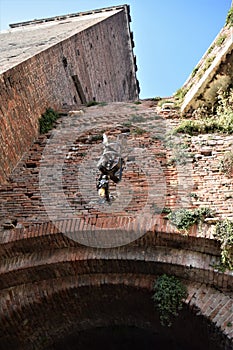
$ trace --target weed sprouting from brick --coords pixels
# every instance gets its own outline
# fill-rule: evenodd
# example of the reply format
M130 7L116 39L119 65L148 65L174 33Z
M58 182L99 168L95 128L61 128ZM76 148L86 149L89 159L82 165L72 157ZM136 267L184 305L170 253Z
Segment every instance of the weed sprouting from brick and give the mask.
M52 109L53 108L48 108L44 114L43 113L41 117L39 120L39 130L40 134L44 134L51 130L54 126L55 121L59 118L59 114Z
M194 210L190 210L183 208L178 209L168 214L167 217L173 225L177 227L180 230L188 230L192 225L197 224L204 221L205 218L209 217L213 217L213 212L210 208L202 207Z
M92 100L86 103L86 107L90 107L95 106L97 105L102 107L107 105L107 103L105 102L100 102Z
M182 133L193 135L212 133L233 134L233 108L232 110L233 102L233 88L229 89L229 79L224 79L220 82L224 85L218 87L217 92L212 92L209 97L209 101L212 106L213 110L211 113L206 106L206 108L203 115L203 107L198 109L195 111L196 119L188 120L184 120L173 130L173 134Z
M228 12L226 19L226 23L224 23L228 26L229 25L230 27L233 26L233 7L231 7L231 8Z

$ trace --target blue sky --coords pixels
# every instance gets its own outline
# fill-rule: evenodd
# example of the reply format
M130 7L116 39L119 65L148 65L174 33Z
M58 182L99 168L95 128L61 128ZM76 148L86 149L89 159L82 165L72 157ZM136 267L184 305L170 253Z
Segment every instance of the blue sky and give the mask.
M130 7L132 20L131 26L134 36L135 45L134 52L137 58L138 71L137 75L141 89L140 97L145 98L170 96L182 86L225 23L226 17L231 5L232 0L128 0L122 1L118 0L16 0L0 0L0 30L7 30L9 24L29 20L101 8L128 3Z

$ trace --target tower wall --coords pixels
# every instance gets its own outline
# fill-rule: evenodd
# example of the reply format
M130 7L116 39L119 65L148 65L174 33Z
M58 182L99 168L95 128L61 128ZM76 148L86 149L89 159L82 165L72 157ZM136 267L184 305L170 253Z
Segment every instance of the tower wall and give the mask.
M132 50L133 46L129 28L129 17L125 6L122 10L60 42L34 55L30 58L17 64L12 68L2 73L0 77L0 162L0 183L5 181L23 154L28 148L38 134L38 120L48 107L55 109L60 109L68 105L83 104L91 100L102 101L126 101L138 99L138 86L136 78L135 61Z

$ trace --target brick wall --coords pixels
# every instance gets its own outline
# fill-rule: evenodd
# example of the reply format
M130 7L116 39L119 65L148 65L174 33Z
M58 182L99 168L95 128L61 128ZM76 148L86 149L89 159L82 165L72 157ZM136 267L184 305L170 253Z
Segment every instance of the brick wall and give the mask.
M91 100L102 101L124 101L138 99L138 91L135 73L135 65L132 52L131 40L128 25L128 19L125 11L121 11L113 16L57 44L17 65L0 76L0 98L1 102L0 111L0 183L6 181L7 177L16 165L22 155L29 147L38 134L38 119L45 110L49 107L56 109L67 106L83 103Z
M185 234L179 231L165 218L166 214L157 212L159 203L159 187L150 187L155 178L157 184L162 179L167 183L162 204L172 209L181 207L192 208L204 205L217 209L217 218L232 216L230 202L226 208L224 199L226 194L222 189L222 181L227 181L231 192L232 181L219 171L217 165L225 152L231 145L231 136L203 135L191 137L185 150L193 157L185 156L186 162L180 171L175 145L166 145L162 137L169 128L167 124L177 125L176 117L158 115L156 109L147 107L147 101L138 105L131 103L112 103L105 106L83 107L78 111L64 115L58 122L57 128L45 135L40 136L21 160L9 179L10 183L0 186L1 205L0 210L0 254L2 258L0 268L1 302L0 311L4 333L1 340L5 350L8 344L11 350L20 341L23 349L45 348L43 334L50 345L59 333L63 339L72 332L74 318L78 329L113 324L112 318L107 319L103 316L101 306L108 297L112 300L115 295L128 315L118 319L127 323L133 308L127 309L127 302L123 303L121 296L129 286L137 290L141 290L146 301L156 278L163 273L172 274L180 278L187 285L189 294L185 302L189 311L197 315L197 322L201 321L204 328L214 328L208 340L216 339L217 349L232 350L233 324L232 300L233 280L231 271L220 272L216 267L220 257L220 245L212 236L212 223L194 227ZM123 187L120 198L125 204L121 209L112 205L108 208L95 205L96 193L95 182L96 160L100 154L103 129L112 138L123 132L128 132L127 145L131 149L121 183ZM43 184L48 192L49 205L54 194L57 199L57 217L51 221L42 198ZM142 219L139 225L134 225L135 231L139 230L140 235L133 238L128 245L124 239L131 235L129 221L138 216ZM58 179L58 172L49 173L57 163L62 170L62 186L51 192L54 181ZM122 238L122 244L103 247L104 240L99 240L102 232L104 239ZM147 218L139 215L147 204L155 217L148 225ZM15 229L4 228L4 218L17 219L17 225ZM94 300L91 309L96 311L95 317L86 317L85 308ZM78 171L82 167L92 174L92 178L80 177ZM44 168L49 174L44 183L39 181L39 175ZM96 301L92 293L94 289L104 299ZM128 189L132 192L131 200L124 202ZM61 206L62 193L66 198L66 205ZM194 182L188 187L184 187L192 176ZM83 287L90 298L82 297ZM163 172L158 172L158 162ZM85 244L87 236L90 244ZM141 227L145 229L144 233L140 232ZM77 319L83 320L77 325ZM194 192L197 196L189 197ZM146 157L148 163L143 163Z

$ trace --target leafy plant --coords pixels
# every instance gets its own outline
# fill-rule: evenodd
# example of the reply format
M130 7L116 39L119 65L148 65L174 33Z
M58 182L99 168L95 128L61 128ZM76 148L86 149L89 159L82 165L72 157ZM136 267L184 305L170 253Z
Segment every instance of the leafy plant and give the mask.
M158 278L155 283L153 288L154 292L152 298L159 313L161 325L170 327L172 325L172 321L177 315L178 317L178 313L182 308L182 300L187 297L187 290L185 286L174 276L169 276L164 274Z
M180 123L180 125L173 130L173 134L179 133L184 133L192 135L198 134L213 133L217 132L221 133L232 134L233 132L233 88L228 91L224 91L221 87L218 92L217 99L217 106L215 110L215 113L209 116L205 116L205 118L203 118L192 120L185 120Z
M223 265L227 268L231 270L233 270L233 221L232 221L228 219L223 219L225 220L219 221L216 225L214 235L215 238L220 241L221 245L221 260Z
M101 132L100 134L92 135L90 136L89 140L90 142L94 142L99 141L103 139L103 135Z
M228 12L226 19L226 23L224 24L231 26L229 27L233 26L233 7L231 7L231 8Z
M170 208L166 207L165 206L162 210L162 213L165 214L170 214L172 210Z
M143 128L136 127L135 129L134 127L133 133L137 135L142 135L147 132L145 131L147 130L141 129Z
M189 150L189 142L186 138L182 137L178 138L173 135L169 133L167 133L165 143L166 141L166 147L170 149L172 152L171 156L168 162L168 164L172 164L177 163L175 164L183 165L187 163L192 157L191 151L190 153Z
M188 91L188 89L183 87L183 88L178 89L174 95L175 100L177 105L181 105L182 104L185 97Z
M212 57L208 57L205 62L203 69L203 71L206 71L211 65L215 58L215 56L210 56Z
M219 38L217 38L216 42L216 46L221 46L225 40L227 36L225 35L220 36Z
M39 130L40 134L42 134L46 133L53 128L55 121L59 118L59 114L52 109L51 108L47 108L45 113L43 114L39 120Z
M86 103L86 106L89 107L96 106L100 104L101 103L96 101L92 100L94 101L90 101Z
M212 45L208 50L207 54L209 54L213 51L214 47L214 45Z
M100 107L107 106L107 102L103 102L105 101L101 102L98 103Z
M220 103L219 98L223 91L225 92L229 90L229 87L232 81L231 77L228 75L217 75L214 80L206 90L204 96L205 100L207 103L207 104L211 106L213 111L213 107L215 107Z
M192 79L196 74L200 67L198 66L196 66L193 70L191 74Z
M200 207L192 211L184 208L179 209L174 211L169 214L168 214L167 218L171 221L171 223L175 226L180 230L185 230L189 229L192 225L197 224L201 222L203 222L206 217L212 217L213 213L211 209L209 208L204 207Z
M192 154L185 149L180 147L181 148L178 148L174 149L174 152L168 163L169 164L174 164L174 163L178 165L183 165L187 164L187 163L193 156L193 154Z

